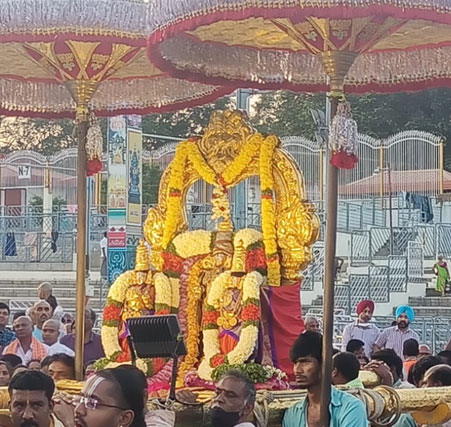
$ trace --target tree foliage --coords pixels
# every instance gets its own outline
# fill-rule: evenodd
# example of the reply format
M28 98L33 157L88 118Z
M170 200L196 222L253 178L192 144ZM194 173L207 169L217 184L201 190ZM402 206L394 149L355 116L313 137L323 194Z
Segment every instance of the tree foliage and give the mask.
M173 113L154 114L143 117L143 132L146 134L152 134L175 137L186 138L193 135L199 135L202 131L204 127L208 125L211 114L216 110L223 110L231 107L231 101L229 97L225 97L220 99L214 103L205 105L204 106L181 110ZM144 146L145 149L152 149L159 148L158 143L159 139L153 139L151 146Z
M158 196L159 184L161 178L162 172L158 165L154 164L150 165L146 164L143 164L142 177L142 184L143 204L150 205L157 204L158 200Z
M403 130L414 129L428 131L445 138L447 142L445 154L446 167L451 170L451 89L436 89L417 93L406 93L383 95L350 96L354 117L358 123L360 131L378 138L383 138ZM279 91L262 93L255 97L251 112L251 122L261 132L275 134L279 136L301 135L313 139L316 128L310 113L310 109L325 109L325 94L296 94L291 92ZM6 153L22 149L31 149L49 155L68 147L76 146L76 142L73 137L73 122L69 120L50 121L15 118L2 118L0 122L0 152ZM185 138L191 135L198 135L207 124L212 111L233 108L233 101L231 97L225 97L212 104L194 108L186 109L171 113L149 115L143 118L143 133ZM156 138L145 142L144 148L150 150L158 147L163 141ZM106 120L101 120L102 131L106 134ZM153 177L156 171L151 168L146 173Z
M297 94L290 92L281 91L277 92L270 92L259 95L259 99L255 102L251 114L251 122L261 133L274 134L280 137L289 136L303 136L309 138L313 138L316 129L310 111L312 109L320 109L324 108L326 98L324 94Z
M76 142L73 136L73 122L70 120L56 120L30 119L18 117L5 117L0 119L0 152L5 154L19 150L33 150L45 155L52 155L66 148L75 146Z
M420 130L427 131L444 138L446 143L445 162L447 169L451 170L451 89L437 89L416 93L404 93L384 95L378 95L372 94L360 96L349 96L348 98L352 105L353 115L358 124L360 132L365 133L377 138L384 138L404 130ZM325 95L294 94L289 92L275 92L262 95L256 104L253 119L254 125L262 132L274 133L280 136L289 136L300 135L310 138L314 137L315 128L309 109L325 108Z

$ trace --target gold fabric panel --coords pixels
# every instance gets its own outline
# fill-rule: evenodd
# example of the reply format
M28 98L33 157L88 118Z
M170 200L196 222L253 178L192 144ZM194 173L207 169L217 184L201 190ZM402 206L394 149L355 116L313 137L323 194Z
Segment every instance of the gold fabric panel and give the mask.
M229 21L222 21L209 25L200 27L194 31L189 33L202 41L208 41L222 43L229 45L250 47L262 49L287 49L297 51L306 51L302 43L291 37L276 26L273 21L260 18L252 18L237 22ZM375 45L371 50L388 49L402 49L425 44L435 44L451 41L451 30L449 26L442 24L437 24L426 21L419 20L417 21L409 21L394 33ZM298 29L308 22L295 25ZM325 20L316 20L318 25ZM290 22L287 18L280 21Z
M0 75L10 75L12 70L14 71L14 75L26 79L32 78L41 79L53 78L47 74L42 67L32 61L19 44L15 43L5 43L0 45Z

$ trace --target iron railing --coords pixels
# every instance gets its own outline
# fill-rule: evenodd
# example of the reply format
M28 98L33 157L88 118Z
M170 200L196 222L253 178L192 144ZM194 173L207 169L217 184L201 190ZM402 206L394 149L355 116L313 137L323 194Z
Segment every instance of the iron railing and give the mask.
M313 261L309 265L307 269L303 272L304 278L302 285L302 289L308 291L312 291L314 288L314 282L322 282L324 276L325 254L325 250L323 242L318 242L312 247L313 255Z
M74 236L72 232L66 232L55 234L44 232L2 232L0 235L0 262L19 263L36 263L40 262L57 263L72 263L73 257L75 246Z

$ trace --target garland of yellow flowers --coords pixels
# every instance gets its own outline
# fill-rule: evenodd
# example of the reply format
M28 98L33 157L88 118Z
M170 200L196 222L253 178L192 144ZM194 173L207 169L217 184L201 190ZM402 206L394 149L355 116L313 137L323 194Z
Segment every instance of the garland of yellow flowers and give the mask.
M187 156L187 141L183 141L177 146L175 156L171 163L170 168L169 190L169 194L162 240L162 248L167 249L171 239L176 232L180 219L181 202L183 183L183 178Z
M204 357L198 369L198 374L202 379L211 380L212 369L220 364L227 363L232 365L241 364L247 361L252 354L258 337L258 333L259 319L261 315L260 310L260 287L265 279L257 272L255 271L246 275L243 279L242 310L240 316L243 322L238 343L233 350L226 355L222 355L220 351L219 339L218 312L221 298L228 282L232 280L231 272L225 272L218 276L213 282L207 297L207 306L205 307L203 321L203 333Z
M185 377L186 373L193 368L198 361L199 353L200 327L198 317L198 307L202 294L200 282L202 273L204 272L205 259L201 259L194 264L191 268L189 276L187 289L188 299L186 313L186 330L186 342L187 354L184 359L179 368L178 377L181 381Z
M163 234L162 241L162 246L165 250L176 233L180 218L182 190L184 183L183 177L187 160L191 161L195 169L199 174L203 180L212 185L219 186L217 185L226 186L232 184L239 176L257 153L263 140L262 136L257 134L250 138L244 145L239 154L225 170L219 178L212 168L208 165L194 140L190 140L182 142L177 146L175 156L170 166L169 195Z
M247 140L237 157L226 167L221 176L217 176L212 168L208 165L194 140L190 140L180 143L176 150L175 158L171 164L171 170L169 182L169 196L162 242L162 246L166 250L177 229L180 219L182 190L184 183L183 177L187 160L190 160L203 180L212 185L227 187L232 185L252 160L260 149L260 155L259 159L262 201L262 226L265 250L268 267L268 283L272 286L280 286L280 262L278 252L274 198L274 181L272 173L272 161L278 141L274 135L266 138L259 134L255 134Z
M261 196L262 223L263 239L267 261L268 271L268 283L272 286L280 286L281 277L278 250L276 230L276 220L274 198L274 183L272 166L272 162L275 150L278 144L277 137L271 136L264 140L260 152L260 174Z
M101 334L102 343L106 357L112 361L116 361L117 357L123 352L119 342L119 329L122 319L122 312L128 288L136 282L136 273L133 271L128 271L118 277L109 290L104 312ZM162 273L158 273L153 276L155 291L155 314L159 315L168 314L175 311L178 307L178 296L173 294L173 288L177 287L175 283L171 284L169 278Z

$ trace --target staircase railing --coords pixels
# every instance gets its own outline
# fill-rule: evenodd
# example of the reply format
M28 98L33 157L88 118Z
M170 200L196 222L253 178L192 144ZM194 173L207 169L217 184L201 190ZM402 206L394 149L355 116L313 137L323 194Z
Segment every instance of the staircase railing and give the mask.
M408 242L407 257L407 274L409 280L421 279L424 275L424 261L423 248L421 243L410 241Z
M388 280L389 288L390 292L407 292L408 275L407 274L407 257L404 255L392 255L388 257Z
M437 234L437 247L438 253L446 257L451 256L451 224L438 224L436 232Z
M351 266L355 266L371 262L372 257L371 254L371 250L372 238L370 230L354 230L351 236Z
M318 242L312 247L313 255L313 260L308 267L303 273L304 277L302 284L302 289L308 291L313 290L315 282L319 282L323 280L324 274L325 255L324 250L324 242Z

